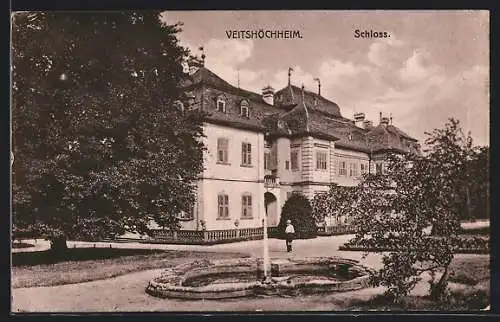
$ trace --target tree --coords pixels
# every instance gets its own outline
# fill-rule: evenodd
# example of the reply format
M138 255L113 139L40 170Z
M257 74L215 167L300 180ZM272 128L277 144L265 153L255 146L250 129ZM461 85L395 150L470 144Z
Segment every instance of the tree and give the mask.
M353 187L338 186L338 184L332 183L328 192L316 194L312 200L313 216L318 224L324 223L328 217L330 219L335 219L336 222L341 222L343 218L348 218L351 214L354 203Z
M312 208L308 198L302 194L298 193L293 193L286 201L282 209L280 220L278 227L278 231L284 234L287 220L291 220L295 230L295 237L299 239L315 238L317 235L317 228L315 220L312 215Z
M361 247L390 251L383 258L384 267L372 277L375 285L387 286L386 294L397 301L409 293L420 279L420 274L426 271L431 272L431 297L437 300L442 299L446 291L448 275L448 268L453 258L454 240L460 229L459 220L461 212L466 204L462 198L468 185L466 167L474 150L470 136L464 136L457 121L451 118L443 129L437 129L427 135L425 154L387 155L387 170L385 174L370 175L356 188L358 197L354 220L357 230L356 236L350 243ZM437 271L443 272L439 280L435 281L434 276Z
M88 12L77 13L48 12L44 13L20 13L13 15L12 47L13 102L12 125L15 160L13 166L14 227L31 227L47 235L54 247L66 247L66 238L92 239L115 236L126 231L147 232L147 223L152 219L170 229L178 229L177 215L183 211L189 211L193 203L197 176L202 170L202 116L194 112L188 113L177 108L175 102L185 98L180 83L189 75L183 73L183 63L194 61L187 49L180 46L176 35L181 31L180 25L165 25L159 19L159 12Z

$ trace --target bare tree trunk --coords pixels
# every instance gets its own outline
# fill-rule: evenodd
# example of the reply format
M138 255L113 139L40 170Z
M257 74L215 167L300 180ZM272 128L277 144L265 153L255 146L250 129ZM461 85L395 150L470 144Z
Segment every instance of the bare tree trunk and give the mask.
M435 284L431 291L430 295L432 299L436 301L440 301L442 300L446 290L448 284L449 270L449 266L451 262L452 261L448 262L446 266L443 274L437 284Z

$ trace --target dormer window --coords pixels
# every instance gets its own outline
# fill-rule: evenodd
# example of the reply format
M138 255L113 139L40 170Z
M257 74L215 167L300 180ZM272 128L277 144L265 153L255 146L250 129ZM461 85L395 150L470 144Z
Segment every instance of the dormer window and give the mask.
M240 104L240 115L244 117L249 118L249 105L247 101L246 100L242 100Z
M353 138L352 133L348 133L348 140L351 141L352 141Z
M226 111L226 101L224 97L222 96L221 96L217 98L217 100L216 107L218 111L225 113Z

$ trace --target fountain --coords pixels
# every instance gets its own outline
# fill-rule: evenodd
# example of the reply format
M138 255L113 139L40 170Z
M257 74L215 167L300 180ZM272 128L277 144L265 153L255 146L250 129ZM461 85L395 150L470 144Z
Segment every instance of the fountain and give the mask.
M320 258L289 259L278 259L273 261L269 271L263 260L249 258L229 260L198 260L166 270L162 275L149 282L145 292L151 295L164 298L200 299L215 299L232 298L262 294L269 295L291 295L303 293L333 292L357 290L368 286L369 278L369 269L360 265L357 261L336 257Z
M164 298L199 299L215 299L232 298L263 294L268 295L291 295L304 293L332 292L358 290L369 286L370 269L360 265L359 261L337 257L321 257L298 259L289 258L270 260L269 253L267 227L267 203L263 223L263 258L249 258L225 260L198 260L168 269L160 276L150 281L146 289L147 293L154 296Z
M292 258L276 259L271 262L268 249L268 236L264 228L263 252L263 258L250 258L223 260L198 260L168 269L160 276L150 281L145 291L152 296L164 298L197 299L217 299L232 298L256 295L290 295L358 290L369 286L370 269L361 265L355 260L336 257L321 257L297 259ZM267 225L264 218L264 227Z

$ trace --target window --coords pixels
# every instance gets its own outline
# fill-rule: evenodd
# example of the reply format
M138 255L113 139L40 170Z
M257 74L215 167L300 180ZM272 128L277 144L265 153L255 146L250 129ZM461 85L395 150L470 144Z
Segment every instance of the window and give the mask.
M289 199L293 193L293 191L290 191L286 193L287 200L288 199Z
M339 161L339 175L341 176L345 176L347 175L346 162L344 161Z
M353 177L357 177L358 175L358 168L356 163L350 163L349 174L349 176Z
M217 97L217 110L224 113L226 112L226 102L224 98L223 97L219 97L218 99Z
M228 139L224 138L218 138L217 143L217 162L219 163L223 163L227 164L228 162Z
M289 170L290 166L290 162L291 161L287 160L285 162L285 169L288 170Z
M298 170L299 168L298 162L299 164L298 157L298 152L296 151L292 151L291 154L291 169L294 170Z
M382 174L382 163L377 163L376 166L376 174L378 175Z
M361 174L365 174L367 171L367 165L366 165L363 163L361 163L360 166Z
M251 144L249 143L242 143L242 165L247 166L251 165Z
M321 170L326 170L327 168L327 153L322 151L318 151L316 154L316 169Z
M269 152L265 152L264 155L264 168L265 170L269 170L270 168L270 164L271 156Z
M252 218L252 196L249 194L244 194L242 197L242 213L241 217L244 218Z
M240 106L240 115L244 117L249 118L249 105L247 101L246 100L242 100Z
M218 218L229 218L229 202L228 195L224 193L222 193L218 195Z

